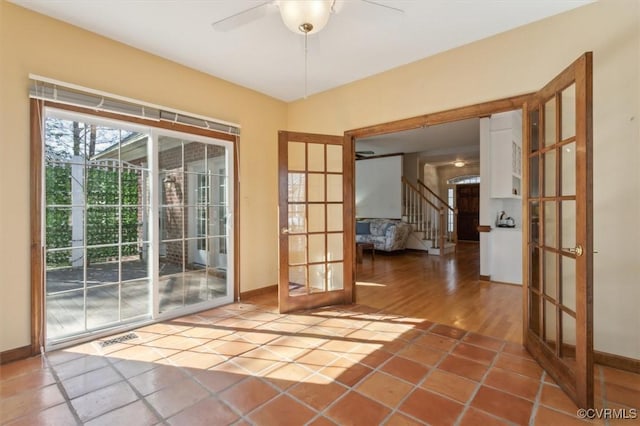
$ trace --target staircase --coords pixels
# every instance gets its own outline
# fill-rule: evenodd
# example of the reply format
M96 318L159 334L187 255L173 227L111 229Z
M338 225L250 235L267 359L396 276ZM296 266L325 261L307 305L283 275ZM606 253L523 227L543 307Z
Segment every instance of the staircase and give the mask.
M430 254L437 255L454 252L456 247L455 218L457 211L450 206L435 193L419 180L417 186L402 177L403 195L403 220L411 225L413 230L407 243L407 248L426 251ZM454 216L454 230L450 233L447 226L447 216L450 210Z

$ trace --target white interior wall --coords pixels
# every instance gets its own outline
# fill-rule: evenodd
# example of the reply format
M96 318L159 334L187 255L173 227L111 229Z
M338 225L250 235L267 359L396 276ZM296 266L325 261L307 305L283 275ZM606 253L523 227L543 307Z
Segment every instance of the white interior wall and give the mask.
M358 160L355 168L356 186L356 218L384 218L401 219L402 213L402 186L401 179L403 175L403 155L396 156Z

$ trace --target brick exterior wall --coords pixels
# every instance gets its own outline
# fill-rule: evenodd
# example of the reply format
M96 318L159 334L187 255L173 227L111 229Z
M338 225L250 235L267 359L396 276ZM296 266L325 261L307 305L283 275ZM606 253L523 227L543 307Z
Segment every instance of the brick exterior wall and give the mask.
M161 241L186 238L190 228L189 216L185 214L186 207L190 202L188 194L192 193L193 188L189 188L190 181L189 176L185 173L190 171L184 167L194 162L217 157L224 156L226 148L217 146L192 142L184 145L184 165L183 161L183 154L181 146L159 152L159 160L162 190L160 201L161 205L161 222L164 226L161 233ZM183 249L183 241L174 241L164 243L166 249L164 261L181 267L184 259L188 264L189 256L189 244Z

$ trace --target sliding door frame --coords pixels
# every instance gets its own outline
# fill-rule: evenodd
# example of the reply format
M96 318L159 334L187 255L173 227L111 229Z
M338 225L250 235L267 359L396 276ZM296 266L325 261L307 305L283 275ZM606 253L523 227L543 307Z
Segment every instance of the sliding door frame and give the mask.
M233 269L232 300L239 298L240 267L239 263L240 241L240 213L238 167L239 161L239 136L202 128L171 122L154 120L103 111L38 99L30 99L30 213L30 230L31 276L30 280L31 302L31 332L30 355L36 355L40 353L45 343L45 290L44 285L45 245L43 239L43 206L42 202L44 181L43 174L43 131L46 107L93 116L97 118L117 120L135 125L142 125L151 129L151 133L155 135L159 132L170 131L220 140L231 143L231 163L233 167L233 205L228 207L233 208L233 233L230 237L234 248ZM168 319L171 314L156 316L151 322ZM175 316L186 315L181 309ZM130 328L137 327L141 324L134 324Z

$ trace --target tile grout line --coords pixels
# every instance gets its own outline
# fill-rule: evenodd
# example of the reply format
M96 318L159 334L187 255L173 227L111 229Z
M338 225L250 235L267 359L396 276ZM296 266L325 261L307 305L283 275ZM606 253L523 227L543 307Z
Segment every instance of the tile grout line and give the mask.
M322 417L327 418L326 413L334 406L351 392L355 392L364 397L371 400L368 396L364 395L356 390L355 387L364 381L368 377L377 372L379 372L381 367L387 364L395 355L395 351L393 355L374 368L351 386L349 386L330 377L326 376L319 371L316 374L320 375L348 389L340 396L320 410L313 410L317 411L317 415L312 420ZM344 356L345 352L341 352L337 359L326 365L323 368L329 367L335 363L338 359L345 359L350 362L354 362L354 361ZM353 332L364 329L365 326L373 323L373 321L368 321L368 323L357 329ZM353 354L353 350L357 349L359 346L367 344L363 342L347 353ZM333 417L329 416L329 420L333 422ZM335 350L329 350L335 355L336 355ZM370 368L369 365L362 365L367 368ZM361 362L356 362L356 364L362 364ZM381 348L376 350L382 350Z
M121 406L102 414L95 418L98 418L119 409L133 404L138 401L142 402L156 417L158 419L162 422L164 422L164 417L154 408L152 404L147 401L145 396L140 392L139 393L138 389L128 380L134 377L138 377L140 375L136 375L129 378L125 377L123 373L118 370L115 365L116 363L113 362L111 357L107 357L107 360L110 364L113 369L133 391L136 396L139 397L137 401L133 401L128 404ZM146 372L139 374L141 375L146 373ZM154 394L153 392L148 395ZM146 360L141 362L147 362ZM147 371L154 370L152 369Z
M602 396L602 400L603 408L608 408L609 403L608 405L607 395L606 382L604 376L604 372L601 366L596 366L599 374L598 375L599 381L601 386ZM606 417L604 419L604 425L609 426L610 422L610 418ZM595 392L595 383L594 385L594 394Z
M500 355L503 351L506 346L506 342L503 341L499 350L495 351L494 357L490 364L486 367L488 368L478 382L474 390L471 394L467 400L465 404L463 404L463 409L456 420L455 425L459 425L462 420L466 414L469 410L473 401L482 387L487 377L491 371L494 367ZM463 338L471 332L467 332L460 340L460 342L454 346L451 350L452 351L459 345ZM492 413L487 413L483 410L479 410L482 412L488 414L493 417L503 419L500 417L496 416Z
M537 391L529 421L529 426L534 426L536 417L537 417L541 402L541 396L545 385L545 381L547 374L544 369L541 377L538 391Z
M51 373L55 379L55 383L58 389L62 395L65 403L68 407L72 415L76 421L78 425L84 424L72 403L67 392L62 383L62 381L59 377L57 372L52 364L49 363L48 358L46 352L42 352L42 357L45 363L51 371ZM78 359L83 358L79 357Z

